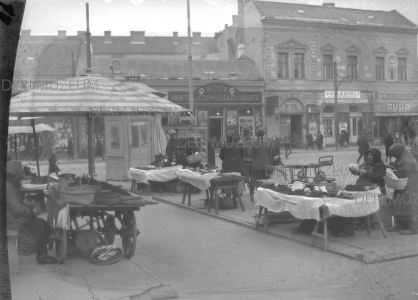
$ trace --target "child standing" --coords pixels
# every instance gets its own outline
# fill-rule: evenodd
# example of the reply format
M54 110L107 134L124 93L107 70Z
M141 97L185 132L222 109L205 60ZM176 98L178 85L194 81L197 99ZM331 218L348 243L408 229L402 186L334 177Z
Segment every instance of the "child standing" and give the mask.
M51 154L48 160L49 164L49 171L48 176L52 173L54 173L55 172L58 178L58 173L60 170L58 166L57 167L58 161L57 157L55 153L55 149L53 147L51 150Z

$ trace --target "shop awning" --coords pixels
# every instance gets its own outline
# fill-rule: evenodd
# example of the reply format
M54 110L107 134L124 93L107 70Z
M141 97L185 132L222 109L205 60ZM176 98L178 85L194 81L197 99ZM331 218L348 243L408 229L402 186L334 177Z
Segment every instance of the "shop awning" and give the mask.
M9 126L8 131L9 134L23 134L21 133L27 134L31 134L33 133L33 129L32 126ZM46 131L50 132L54 132L57 130L56 129L45 124L37 124L39 125L35 125L35 132L37 133Z

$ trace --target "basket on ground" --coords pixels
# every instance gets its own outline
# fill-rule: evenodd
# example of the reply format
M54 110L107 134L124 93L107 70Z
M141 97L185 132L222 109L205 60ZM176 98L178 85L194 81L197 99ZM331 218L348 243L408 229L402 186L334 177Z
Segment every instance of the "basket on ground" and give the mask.
M408 178L397 179L393 179L388 177L384 177L384 180L387 187L392 189L395 190L402 190L406 187L408 180Z
M203 155L201 154L192 154L194 155L190 155L185 158L187 163L187 164L191 165L192 164L200 163L202 161L203 157Z

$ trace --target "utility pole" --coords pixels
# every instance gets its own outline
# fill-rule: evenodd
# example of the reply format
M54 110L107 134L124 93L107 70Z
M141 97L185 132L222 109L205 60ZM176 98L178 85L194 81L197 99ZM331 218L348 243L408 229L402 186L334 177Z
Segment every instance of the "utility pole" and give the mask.
M335 141L336 151L338 151L338 137L339 133L338 110L338 94L337 71L337 62L334 62L334 96L335 100L334 109L335 131Z
M93 119L88 112L87 116L88 134L87 132L88 140L88 167L89 175L91 176L95 176L96 174L95 169L94 158L94 137L93 139L94 131L94 124ZM90 4L86 3L86 13L87 29L86 33L87 59L87 65L86 72L87 74L91 73L91 59L90 38L91 34L89 28L89 5Z
M190 15L190 0L187 0L187 8L188 28L188 50L189 70L189 99L190 113L191 111L190 117L191 125L194 125L194 119L193 98L193 77L192 56L192 40L191 36Z

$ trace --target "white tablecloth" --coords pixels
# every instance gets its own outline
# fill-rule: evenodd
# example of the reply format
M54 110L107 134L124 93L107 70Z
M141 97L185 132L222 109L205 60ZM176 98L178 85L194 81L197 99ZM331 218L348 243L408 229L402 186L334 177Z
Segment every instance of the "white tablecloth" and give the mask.
M191 170L187 169L181 169L176 172L176 174L181 181L189 183L198 188L202 190L205 190L209 188L211 184L210 185L210 180L217 177L219 175L216 173L207 173L202 175L200 172L192 172Z
M299 196L282 194L271 190L270 189L258 188L254 196L256 206L262 206L273 212L281 212L288 211L297 218L302 219L314 219L320 221L319 207L324 206L328 208L330 216L335 215L345 217L360 217L369 215L378 211L379 209L379 200L380 190L376 189L371 191L363 192L350 192L356 198L353 200L349 200L337 198L316 198Z
M149 181L152 181L165 182L173 180L177 178L176 173L178 170L184 168L180 165L176 165L171 167L163 168L159 170L143 170L132 168L129 169L129 178L131 179L135 179L138 183L142 183L149 184Z

